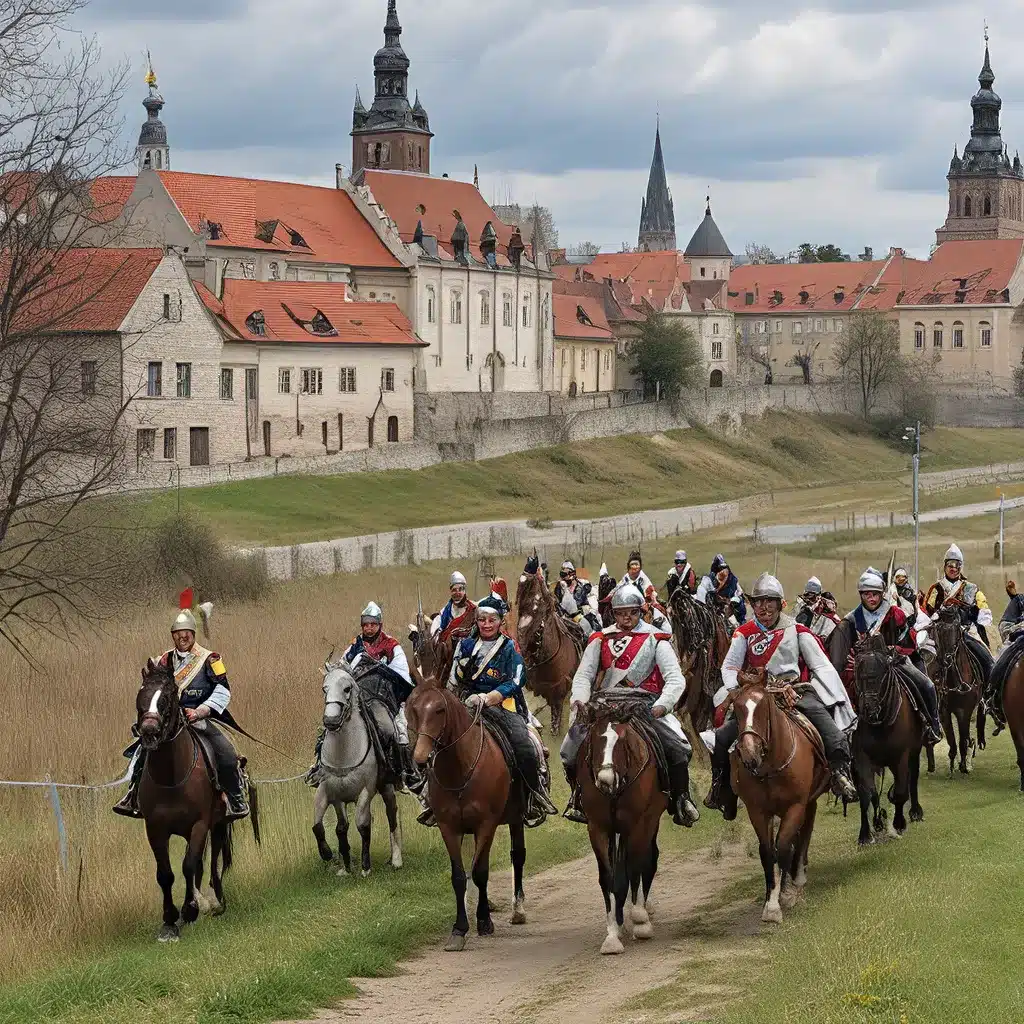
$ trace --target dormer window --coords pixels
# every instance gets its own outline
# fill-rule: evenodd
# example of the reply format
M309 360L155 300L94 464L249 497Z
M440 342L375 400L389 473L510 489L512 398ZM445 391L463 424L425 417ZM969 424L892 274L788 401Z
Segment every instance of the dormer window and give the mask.
M246 326L249 332L256 336L265 336L266 332L266 326L263 310L256 310L247 317L246 322Z
M311 333L320 336L337 336L337 331L333 326L325 315L321 311L317 310L308 328Z
M577 319L581 324L592 327L594 326L592 321L582 306L578 306L576 315Z
M809 292L805 290L801 290L799 293L800 304L805 304L809 301Z
M289 228L290 245L298 247L309 248L308 244L299 232Z
M222 223L216 222L208 222L209 236L210 240L218 240L222 237L223 231Z

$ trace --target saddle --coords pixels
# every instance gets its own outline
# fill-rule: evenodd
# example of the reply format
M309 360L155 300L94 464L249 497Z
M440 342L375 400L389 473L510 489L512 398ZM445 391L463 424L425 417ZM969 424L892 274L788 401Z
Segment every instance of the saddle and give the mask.
M187 727L190 734L196 742L201 752L208 776L214 789L219 792L224 791L220 781L215 752L211 741L209 732L201 726L198 728L189 723ZM247 758L242 755L237 755L237 765L243 793L247 790L249 785L249 778L247 770Z
M513 779L522 778L518 760L510 734L507 730L504 716L498 708L485 708L482 713L482 720L485 728L497 744L504 758L508 769Z

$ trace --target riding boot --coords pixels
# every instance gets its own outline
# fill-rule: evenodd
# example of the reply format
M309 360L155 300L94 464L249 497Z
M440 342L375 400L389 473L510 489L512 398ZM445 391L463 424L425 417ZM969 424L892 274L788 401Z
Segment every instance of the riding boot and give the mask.
M730 821L736 818L738 811L738 800L731 784L731 767L729 755L729 749L738 735L738 727L735 723L735 719L730 718L725 724L716 731L714 749L711 754L712 780L708 795L704 801L704 806L714 810L720 810L725 820Z
M678 825L689 828L699 821L700 816L699 811L693 801L690 792L688 764L681 762L671 767L671 807L673 822Z
M315 753L314 760L307 771L304 780L306 784L316 789L323 780L323 773L321 761L321 756L324 740L326 733L325 729L321 726L315 746Z
M577 780L575 766L563 765L565 775L570 788L570 797L562 816L568 820L583 824L588 824L588 820L582 807L580 799L580 792Z
M132 773L128 785L128 790L119 802L114 805L112 809L114 813L131 818L142 818L138 805L138 788L144 766L145 754L140 751L136 757L132 769Z
M227 801L227 812L224 820L229 822L249 816L250 809L242 783L241 774L237 762L233 769L224 768L221 774L221 780L223 791Z
M842 759L830 764L831 778L831 790L834 795L841 798L848 803L852 803L858 801L858 793L851 775L850 760Z

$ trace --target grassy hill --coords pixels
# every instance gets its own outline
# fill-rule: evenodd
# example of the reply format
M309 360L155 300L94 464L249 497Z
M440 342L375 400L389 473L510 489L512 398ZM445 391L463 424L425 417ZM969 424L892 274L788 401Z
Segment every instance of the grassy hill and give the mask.
M763 491L834 482L873 480L877 496L909 468L909 450L895 449L856 421L770 413L734 438L698 428L647 437L634 435L531 451L475 463L450 463L421 470L334 476L290 476L180 491L180 503L201 513L226 540L239 543L288 543L439 524L510 518L555 519L584 518L722 500ZM1021 431L1011 429L980 430L939 428L927 434L922 468L931 471L1019 458ZM132 500L128 508L147 517L163 517L175 508L178 497L171 491Z

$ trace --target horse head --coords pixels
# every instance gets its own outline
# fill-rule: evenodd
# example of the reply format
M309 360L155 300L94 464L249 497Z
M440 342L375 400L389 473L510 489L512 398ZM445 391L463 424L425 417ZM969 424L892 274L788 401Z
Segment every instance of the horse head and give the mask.
M554 604L553 596L546 586L538 566L531 572L529 568L537 562L536 555L527 560L526 568L519 581L516 598L517 616L517 632L521 638L524 632L531 629L543 616L545 609Z
M442 638L440 634L423 636L414 653L414 667L418 676L417 685L436 688L445 686L452 662L454 646L451 638Z
M170 666L161 664L150 658L142 671L142 681L136 698L137 718L137 727L140 743L144 749L152 751L167 741L180 724L181 717L178 687Z
M346 723L351 716L353 709L358 703L358 689L354 677L343 663L329 663L324 668L323 690L325 697L323 720L323 726L329 732L337 731Z
M759 775L770 754L772 739L772 723L775 712L774 700L770 694L768 678L764 666L738 672L737 678L740 687L732 695L732 705L739 729L737 751L745 768L753 775Z
M448 729L448 709L450 694L441 686L423 687L417 686L406 704L406 715L410 737L414 738L413 757L416 764L421 768L429 764L445 740ZM456 701L458 708L463 706Z
M945 606L940 608L938 616L933 625L932 630L935 639L937 655L941 658L953 658L961 642L962 635L960 618L955 606Z
M894 691L890 685L895 667L895 657L879 633L865 638L856 645L854 658L855 686L859 713L867 724L880 724L886 716Z

